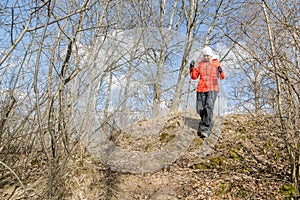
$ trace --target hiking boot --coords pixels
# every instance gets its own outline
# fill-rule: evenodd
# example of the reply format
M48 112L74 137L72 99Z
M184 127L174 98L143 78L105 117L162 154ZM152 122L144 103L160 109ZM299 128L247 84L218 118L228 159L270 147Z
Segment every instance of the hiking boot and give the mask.
M199 132L198 130L197 135L201 138L205 138L209 136L209 134L205 132Z
M198 137L202 138L202 139L206 137L207 136L200 131L197 131L197 133Z
M200 138L204 138L209 137L210 133L211 135L211 130L210 126L205 124L201 122L200 122L197 130L197 134Z

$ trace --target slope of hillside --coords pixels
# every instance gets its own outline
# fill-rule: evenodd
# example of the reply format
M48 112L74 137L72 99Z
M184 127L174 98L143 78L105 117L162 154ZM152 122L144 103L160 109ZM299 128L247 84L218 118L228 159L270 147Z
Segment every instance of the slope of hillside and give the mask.
M230 115L222 120L222 132L220 136L216 134L204 140L196 136L196 129L199 118L194 113L184 114L180 113L149 120L140 121L122 132L114 133L110 138L116 148L123 149L129 152L137 152L146 153L140 155L161 155L161 160L167 155L172 154L174 159L164 160L161 165L148 172L142 172L138 170L134 173L125 172L118 168L112 168L109 164L100 162L98 157L92 152L87 152L80 142L71 158L67 160L58 175L57 188L52 189L56 192L53 199L150 199L154 200L161 199L282 199L292 193L289 189L289 171L283 142L276 131L276 123L266 116L254 119L245 115ZM45 164L39 163L39 168L34 169L24 184L27 190L27 194L34 199L38 199L46 193L48 177ZM0 199L21 199L25 192L18 185L17 181L4 184L2 176ZM184 130L192 135L192 139L186 148L179 148L173 146L180 140L184 143L185 139L179 137ZM153 162L159 162L154 158L146 164ZM180 149L177 155L169 150L176 151ZM162 154L156 154L152 152L159 152ZM131 158L129 162L134 162Z

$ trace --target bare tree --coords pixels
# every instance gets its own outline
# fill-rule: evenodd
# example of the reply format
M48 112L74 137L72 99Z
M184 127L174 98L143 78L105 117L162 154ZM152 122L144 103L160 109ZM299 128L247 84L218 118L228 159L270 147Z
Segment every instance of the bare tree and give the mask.
M181 61L179 68L179 74L173 99L172 104L171 110L177 110L179 107L181 101L181 97L183 93L184 85L184 81L188 73L187 66L192 54L200 54L199 48L201 48L207 45L213 46L221 40L222 36L219 32L220 29L223 29L224 25L222 20L219 20L223 17L229 14L231 9L230 2L224 1L222 0L217 2L207 1L189 1L189 3L182 1L182 7L181 9L184 14L184 21L182 26L186 27L185 28L185 39ZM197 55L197 59L198 59L200 55Z
M8 178L11 172L25 191L27 185L22 183L23 178L30 175L26 169L30 168L31 163L40 163L47 168L47 178L42 190L37 198L63 198L66 193L64 182L68 177L64 174L64 170L78 143L85 135L93 132L111 119L123 127L140 117L133 118L132 113L143 113L147 116L154 116L160 113L160 107L164 101L172 101L171 110L176 112L180 106L186 78L188 74L187 66L192 54L205 45L212 45L217 51L220 47L219 42L226 42L227 47L235 46L233 53L240 69L241 78L236 78L241 87L233 88L234 93L240 92L234 99L242 104L251 103L247 110L256 116L263 107L280 119L280 133L285 141L292 173L291 179L298 191L300 165L299 110L299 34L299 21L297 1L284 2L280 1L254 1L242 3L221 0L215 1L176 0L172 1L135 1L131 0L121 1L102 0L94 1L39 1L33 0L28 2L20 1L11 2L7 1L1 3L1 15L0 74L0 117L0 144L2 176ZM18 159L25 155L25 160Z
M299 196L299 152L299 135L297 130L299 129L299 76L297 75L299 72L299 32L296 27L299 27L299 17L294 14L299 12L295 1L288 2L276 1L253 1L245 4L237 14L241 16L234 19L230 17L231 23L227 23L234 29L228 29L226 36L251 58L249 65L255 66L252 71L257 70L264 73L263 76L267 84L263 84L260 80L254 80L248 83L248 87L253 88L258 88L265 96L256 96L253 93L254 102L254 108L260 108L266 101L270 106L268 112L272 114L279 119L280 124L278 134L285 142L287 153L288 151L291 173L291 180L295 187L296 197ZM249 100L253 97L249 96L244 100ZM245 72L245 76L249 75L249 71ZM246 11L252 10L250 14ZM269 90L265 90L267 85ZM248 111L253 112L253 110Z
M299 127L299 106L300 102L299 89L294 83L299 83L299 76L293 72L295 72L295 68L299 69L299 63L296 61L299 57L299 46L296 41L289 41L290 37L294 38L297 33L288 28L285 30L286 24L289 24L288 27L297 26L293 21L290 22L286 20L294 13L289 12L290 5L281 4L279 8L279 12L274 12L270 3L263 1L262 3L262 7L267 25L267 29L269 38L271 59L273 64L273 72L276 80L277 96L277 110L281 124L281 128L288 152L292 175L292 181L294 184L296 192L296 198L299 198L299 186L300 166L299 162L300 158L300 140L298 131ZM277 27L273 25L275 22L284 32L284 34L280 33ZM294 52L285 47L290 45L294 46ZM292 59L289 55L295 56L296 60ZM279 18L284 13L284 18ZM283 41L289 44L282 44ZM279 42L276 37L280 38ZM296 10L293 12L297 12L300 10Z
M181 62L179 71L180 71L178 79L174 96L172 104L171 110L177 110L180 104L180 102L181 94L183 90L184 80L187 74L186 66L188 62L188 56L191 51L192 46L195 38L195 34L197 29L197 18L201 12L201 8L199 8L198 2L192 0L192 1L189 2L189 7L188 4L187 6L185 1L182 1L183 5L182 6L182 10L184 13L185 18L186 22L186 35L185 42L184 51Z
M247 114L248 112L255 116L263 112L267 112L274 108L273 104L270 100L274 94L272 88L268 86L273 82L268 75L268 72L254 59L244 51L240 48L237 48L232 51L231 62L235 62L236 67L234 70L234 75L232 76L231 87L227 89L230 94L229 99L235 102L235 106L240 111L245 110Z
M79 134L74 132L76 123L72 117L74 113L72 109L77 100L73 98L75 92L73 82L74 78L86 67L82 54L78 53L81 49L79 44L83 42L81 35L95 35L94 40L87 41L85 45L90 47L100 39L98 33L104 35L109 25L103 22L107 7L96 10L97 4L109 5L109 1L97 2L92 2L88 0L78 4L70 2L63 3L54 1L43 2L39 1L9 3L3 8L3 12L8 12L11 16L8 27L3 28L9 31L1 33L12 43L1 46L1 92L3 99L1 103L1 152L5 155L22 154L32 158L46 160L49 173L48 182L45 186L45 193L40 198L50 198L62 196L67 192L61 186L63 176L63 170L72 150L76 145L74 141L74 135ZM9 166L22 165L25 172L30 163L16 163L14 156L1 156L1 160ZM87 12L96 18L88 18Z

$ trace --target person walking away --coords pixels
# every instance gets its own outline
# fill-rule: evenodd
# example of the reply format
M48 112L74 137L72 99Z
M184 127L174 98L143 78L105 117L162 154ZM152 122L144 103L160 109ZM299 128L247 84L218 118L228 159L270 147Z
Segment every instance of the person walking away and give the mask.
M203 56L201 61L195 66L195 61L190 62L190 74L192 79L195 80L200 77L196 91L196 111L200 116L201 120L198 127L197 134L202 138L208 137L211 133L214 125L213 118L213 113L215 101L218 95L219 89L218 77L222 80L226 77L225 76L218 58L215 57L211 48L209 47L205 47L202 52Z

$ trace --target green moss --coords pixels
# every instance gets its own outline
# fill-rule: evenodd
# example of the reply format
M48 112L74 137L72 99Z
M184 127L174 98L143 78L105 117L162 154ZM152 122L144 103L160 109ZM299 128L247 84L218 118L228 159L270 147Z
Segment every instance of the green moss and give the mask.
M236 172L241 174L250 175L252 170L249 168L240 168L242 169L237 169Z
M245 199L249 196L249 192L242 187L237 188L231 183L221 183L223 184L219 184L217 189L216 189L215 193L217 197L221 197L222 195L226 195L226 194L231 192L232 190L236 190L235 192L235 196L233 196L239 199Z
M164 141L168 136L168 133L164 132L163 132L161 133L160 134L160 141Z
M204 170L211 169L208 164L202 163L196 163L198 164L194 164L192 167L192 169Z
M232 185L230 184L223 183L225 184L219 184L217 189L216 190L215 194L217 195L215 196L219 196L218 197L223 195L229 192L230 192L230 191L232 187Z
M204 162L198 163L192 166L194 167L191 168L196 169L205 170L210 169L214 169L222 167L224 167L224 161L226 158L222 156L217 156L219 157L210 158L208 162Z
M144 151L149 151L151 149L152 145L151 143L147 143L144 148L146 150Z
M236 197L238 197L243 199L247 199L245 198L249 196L249 194L246 190L242 189L241 189L237 192Z
M247 131L246 127L240 127L236 130L236 134L239 134L237 133L242 134L246 134L247 132Z
M263 145L264 149L268 151L269 150L273 147L272 146L271 142L268 142Z
M281 152L279 152L276 148L275 153L275 158L277 159L281 157Z
M169 124L164 127L166 130L172 130L176 128L180 125L179 122L177 122Z
M257 122L258 121L252 120L248 122L248 126L257 126L258 125Z
M223 162L225 158L222 156L217 156L219 157L215 157L210 159L210 163L211 163L216 166L222 166L223 164Z
M252 140L254 138L252 134L247 134L246 137L248 140Z
M227 144L218 144L218 149L225 149L227 146Z
M288 199L292 198L290 197L295 197L296 191L294 186L292 185L283 185L280 189L281 193Z
M125 138L128 139L132 138L132 135L130 134L125 134Z
M163 142L167 143L171 141L175 138L175 134L170 134L166 132L162 132L160 135L160 141Z
M193 141L193 146L200 147L201 147L203 143L203 139L202 139L199 137L195 137L195 139Z
M259 150L260 155L262 155L266 153L268 151L272 150L272 146L271 142L266 142L268 143L263 144L262 148Z
M170 165L167 166L163 169L167 172L171 172L171 168Z
M230 158L233 158L235 160L243 160L244 158L238 153L238 149L233 149L229 151Z

